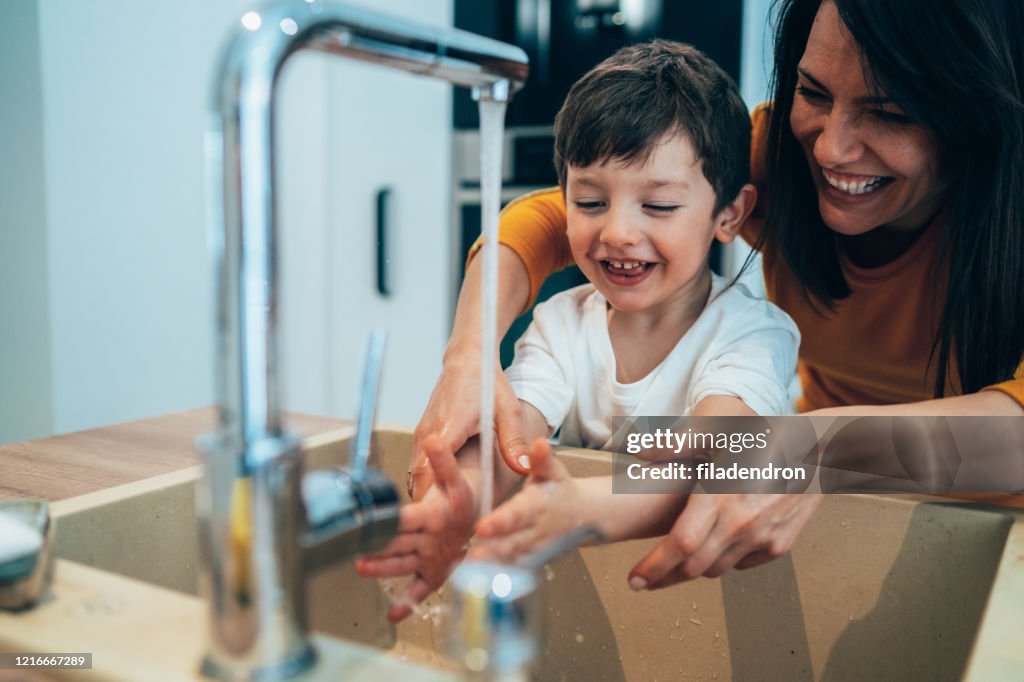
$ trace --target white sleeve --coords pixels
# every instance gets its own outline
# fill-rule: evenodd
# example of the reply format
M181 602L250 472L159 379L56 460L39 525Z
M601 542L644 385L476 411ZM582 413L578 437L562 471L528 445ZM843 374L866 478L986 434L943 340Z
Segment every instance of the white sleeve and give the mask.
M731 316L729 328L732 333L723 334L698 376L691 389L690 405L695 405L706 397L723 395L736 396L758 414L763 416L792 414L794 398L789 391L795 374L800 335L794 323L783 311L767 301L757 301L736 316Z
M574 402L572 355L571 345L575 311L553 299L535 307L532 323L516 343L513 363L506 371L506 375L518 399L529 403L540 411L551 428L558 430Z

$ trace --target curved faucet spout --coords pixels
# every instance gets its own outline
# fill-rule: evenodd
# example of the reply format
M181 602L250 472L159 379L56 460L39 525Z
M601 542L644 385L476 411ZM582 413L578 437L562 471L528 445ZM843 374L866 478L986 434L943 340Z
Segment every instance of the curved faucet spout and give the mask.
M495 99L507 100L525 83L529 61L522 49L459 30L431 27L368 10L336 4L295 0L272 4L243 16L222 56L212 99L210 142L211 202L215 221L223 217L223 229L215 229L218 276L217 316L219 341L218 378L221 428L241 440L281 431L276 359L277 279L273 151L273 101L276 78L289 56L303 49L312 49L453 82Z
M219 416L219 430L201 442L208 468L199 505L202 511L203 583L211 605L211 644L204 668L208 674L234 679L271 679L291 675L311 665L315 657L308 642L303 589L305 572L302 543L327 546L311 529L302 500L302 461L297 437L282 431L277 357L279 298L273 130L275 86L279 72L292 54L307 48L389 67L471 88L487 97L507 99L526 81L529 60L521 49L460 30L430 27L369 10L314 0L287 0L245 13L236 25L220 61L212 98L207 150L216 289L216 381ZM380 518L375 528L391 528L391 519Z

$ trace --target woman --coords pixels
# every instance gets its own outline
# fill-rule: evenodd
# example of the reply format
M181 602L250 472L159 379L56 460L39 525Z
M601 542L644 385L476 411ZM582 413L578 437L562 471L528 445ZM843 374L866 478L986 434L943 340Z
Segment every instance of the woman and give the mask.
M743 233L763 254L767 295L794 318L804 338L800 353L801 411L821 414L924 415L1024 415L1024 162L1024 49L1018 37L1024 29L1024 8L1015 0L783 0L779 6L773 105L755 111L752 172L760 193L759 208ZM631 572L631 586L651 588L762 563L787 551L820 499L812 496L694 495L668 537ZM503 213L500 323L505 330L549 273L566 264L565 212L560 193L552 190L519 201ZM421 438L436 432L454 450L476 430L479 341L479 263L470 264L441 378L416 433ZM504 458L513 468L526 447L518 434L518 408L508 386L499 380L497 428Z

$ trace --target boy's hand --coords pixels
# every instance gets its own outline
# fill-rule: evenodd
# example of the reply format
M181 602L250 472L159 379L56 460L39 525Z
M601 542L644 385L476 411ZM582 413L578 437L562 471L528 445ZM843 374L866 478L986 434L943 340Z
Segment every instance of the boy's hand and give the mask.
M458 467L453 453L440 438L433 436L424 440L424 449L434 473L435 482L420 501L401 507L399 534L379 552L359 559L356 564L357 572L366 577L392 577L414 575L388 613L390 622L398 622L410 615L417 604L442 585L458 561L464 556L477 514L473 492Z
M553 458L550 445L545 439L536 439L529 449L530 475L519 493L477 523L477 535L483 542L470 553L473 558L487 559L510 562L541 547L550 540L571 531L581 523L586 503L578 482L570 476L563 464Z

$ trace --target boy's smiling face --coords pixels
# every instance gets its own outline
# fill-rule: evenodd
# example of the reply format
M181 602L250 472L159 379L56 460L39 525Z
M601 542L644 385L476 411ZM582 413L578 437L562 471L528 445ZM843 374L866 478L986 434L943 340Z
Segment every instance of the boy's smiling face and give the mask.
M728 208L713 218L716 195L687 136L673 133L660 139L643 165L612 159L584 167L568 166L565 187L569 244L577 265L617 311L632 312L676 313L707 293L709 248Z

